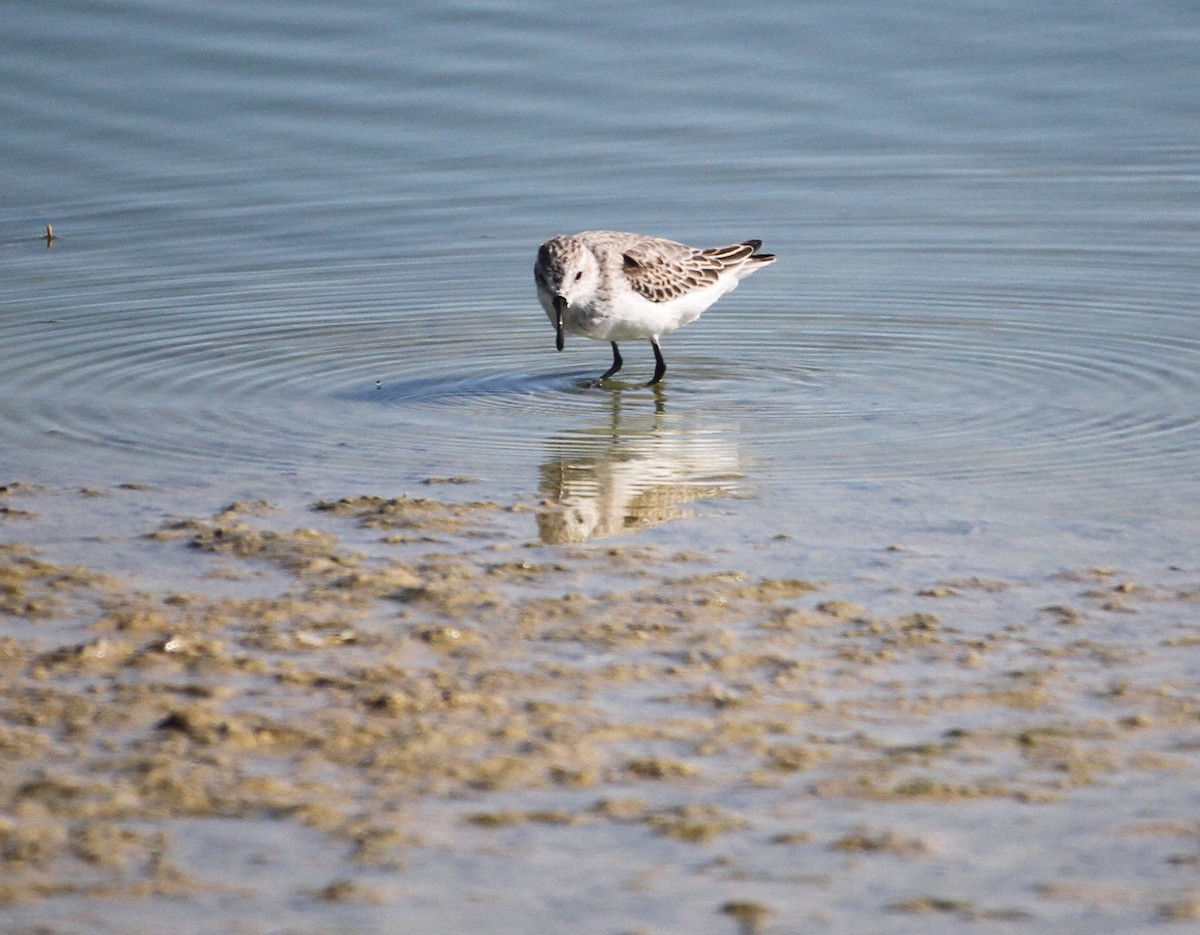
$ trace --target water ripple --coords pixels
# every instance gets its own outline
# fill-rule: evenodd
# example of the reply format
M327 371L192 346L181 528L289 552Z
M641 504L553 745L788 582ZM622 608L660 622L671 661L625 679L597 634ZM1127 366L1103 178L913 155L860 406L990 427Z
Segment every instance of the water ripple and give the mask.
M121 282L96 282L59 301L52 318L36 305L6 321L0 366L22 399L0 404L12 432L68 438L193 470L241 462L290 468L309 461L344 466L358 477L443 469L485 474L529 463L555 433L608 426L613 390L583 385L609 363L605 344L574 339L561 354L523 276L488 284L478 277L439 282L419 263L388 270L349 261L323 269L292 270L280 286L277 271L240 271L223 282L160 289L160 297L127 293ZM1179 294L1142 289L1137 302L1002 283L952 281L938 294L881 283L846 291L844 279L833 272L814 275L801 296L766 277L721 302L701 322L664 340L669 376L660 394L636 385L651 372L650 348L642 342L627 347L623 408L654 410L680 420L670 431L715 432L754 457L762 470L799 484L943 477L1038 479L1062 487L1117 468L1182 466L1200 455L1200 341L1190 335L1187 307ZM515 266L497 250L481 254L495 266Z

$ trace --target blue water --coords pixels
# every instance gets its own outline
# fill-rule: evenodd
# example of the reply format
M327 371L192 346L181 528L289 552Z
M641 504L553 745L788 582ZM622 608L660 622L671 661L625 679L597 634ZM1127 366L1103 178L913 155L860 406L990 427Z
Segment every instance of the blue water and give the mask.
M964 574L1043 580L1060 567L1194 568L1200 523L1200 5L1163 0L843 2L419 2L284 0L5 0L0 27L0 478L77 489L136 482L212 511L232 494L303 504L317 496L400 493L431 475L474 479L436 492L547 505L518 534L552 544L605 539L715 552L722 566L855 581L901 544L930 580ZM592 228L633 230L710 246L756 237L780 259L664 343L669 376L659 393L635 385L652 372L648 345L623 347L630 386L596 389L579 385L608 366L608 346L573 338L561 355L532 289L535 248L550 235ZM243 924L267 930L280 910L268 898ZM437 883L446 867L426 853L416 869ZM925 930L925 920L888 917L897 930Z
M6 475L68 483L132 480L180 485L223 476L268 486L284 474L301 488L384 487L439 473L469 474L494 497L531 496L568 439L632 419L663 451L719 450L710 472L701 456L682 454L673 481L656 465L654 484L703 488L737 461L742 495L703 534L728 546L799 515L855 545L981 522L1041 530L1050 560L1098 537L1138 530L1135 552L1164 558L1193 532L1200 411L1200 342L1196 325L1200 175L1200 11L1177 3L759 3L748 9L716 3L608 3L584 10L546 3L399 4L114 2L46 4L9 0L0 42L1 440ZM575 383L607 366L607 348L577 340L560 356L532 294L531 257L546 236L588 228L631 229L709 245L758 236L781 260L664 345L671 370L664 391L581 391ZM627 348L629 379L649 373L649 347ZM571 496L605 498L594 477Z

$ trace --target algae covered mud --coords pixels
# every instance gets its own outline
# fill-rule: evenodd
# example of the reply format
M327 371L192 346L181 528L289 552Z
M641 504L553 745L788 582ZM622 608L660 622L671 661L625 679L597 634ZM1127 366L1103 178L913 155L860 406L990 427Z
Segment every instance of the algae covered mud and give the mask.
M242 500L198 516L160 515L138 533L110 527L99 543L110 556L133 551L154 574L118 573L77 564L79 543L56 541L53 517L67 509L83 523L155 498L145 487L71 490L10 483L0 497L6 542L0 553L0 863L0 897L12 931L384 931L791 932L809 929L915 931L993 921L1009 930L1132 930L1157 921L1199 919L1200 688L1194 659L1200 640L1200 568L1166 568L1136 579L1117 568L1081 568L1027 580L927 577L923 557L882 543L873 573L841 583L760 574L710 555L639 545L548 547L533 537L535 505L428 496L352 496L291 505ZM789 548L782 535L761 550Z

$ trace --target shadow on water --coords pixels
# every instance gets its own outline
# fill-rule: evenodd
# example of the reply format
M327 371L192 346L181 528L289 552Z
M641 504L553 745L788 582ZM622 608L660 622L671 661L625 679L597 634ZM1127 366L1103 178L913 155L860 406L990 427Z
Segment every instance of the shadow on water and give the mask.
M655 387L653 409L629 405L625 389L612 389L608 422L591 428L563 430L547 439L548 456L540 468L539 493L545 501L537 519L540 538L548 544L567 544L614 536L646 528L688 515L685 504L737 494L742 478L740 453L734 434L711 427L698 430L681 426L667 415L665 390Z
M409 403L426 403L451 402L475 398L520 397L534 395L540 396L562 388L564 381L563 374L531 375L519 373L497 373L488 375L452 375L444 377L425 377L395 381L378 381L332 394L334 398L353 401L381 403L387 405L403 405Z
M538 396L548 408L551 400L560 400L564 392L577 397L584 394L599 395L627 390L632 391L644 388L639 384L611 380L600 383L595 379L582 376L576 371L534 374L502 371L494 373L474 374L451 373L445 376L427 376L393 381L379 380L332 393L332 398L351 401L381 403L387 405L404 405L412 403L452 403L469 399L514 400ZM661 409L665 400L661 393L655 395L655 406Z

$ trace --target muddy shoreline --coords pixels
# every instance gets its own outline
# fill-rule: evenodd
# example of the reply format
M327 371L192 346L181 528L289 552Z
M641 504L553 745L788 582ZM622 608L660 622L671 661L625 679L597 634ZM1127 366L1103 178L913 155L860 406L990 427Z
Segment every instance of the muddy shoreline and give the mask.
M702 912L703 931L786 931L849 920L902 930L922 917L1031 926L1097 917L1143 923L1200 919L1200 825L1188 809L1200 787L1200 702L1195 655L1200 644L1200 572L1181 564L1148 581L1111 568L1050 569L1035 583L966 576L890 588L873 609L837 582L756 575L704 555L625 543L555 547L514 539L506 522L534 505L366 494L312 502L301 512L258 500L217 505L207 516L160 516L139 535L146 563L194 570L174 583L64 562L53 544L27 545L50 505L95 495L10 482L0 494L0 901L30 928L88 905L105 928L104 905L198 905L217 893L233 913L265 887L300 916L331 925L353 906L355 930L382 930L405 911L407 874L449 853L477 855L557 840L625 839L634 865L639 848L671 853L684 878L719 880ZM318 886L224 880L217 863L180 857L197 822L243 822L248 836L264 821L307 829L325 841L334 862ZM1011 808L1045 821L1019 833L1034 844L1070 825L1081 835L1153 843L1153 866L1029 857L1021 867L978 850L974 831ZM605 921L605 896L581 892L561 896L596 931L626 931ZM640 883L647 902L662 907L684 892L649 877ZM440 916L435 892L425 892L427 915L455 931L450 878Z

